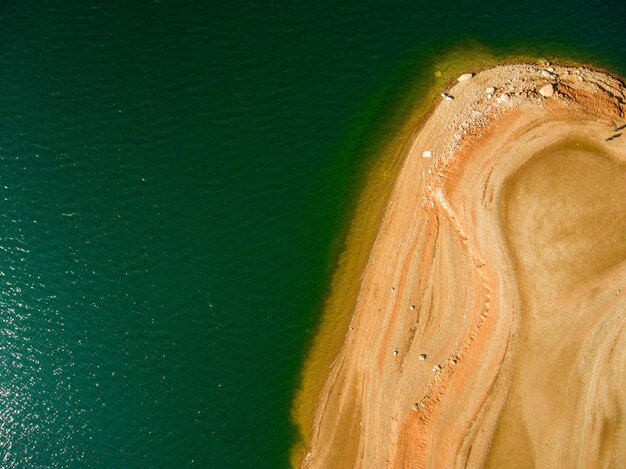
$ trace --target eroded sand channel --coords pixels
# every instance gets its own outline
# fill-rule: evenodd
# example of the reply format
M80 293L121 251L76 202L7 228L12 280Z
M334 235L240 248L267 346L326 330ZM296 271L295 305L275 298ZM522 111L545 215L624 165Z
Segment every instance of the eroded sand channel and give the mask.
M569 140L554 144L536 154L514 174L504 186L502 201L502 221L505 234L513 254L522 300L514 379L494 439L488 467L559 467L569 460L573 466L596 467L614 467L624 442L622 409L624 369L614 355L623 355L604 334L594 337L593 332L600 322L606 321L607 334L614 334L623 328L622 309L618 307L619 289L610 281L615 269L626 260L626 165L612 157L599 144L577 140ZM576 438L577 426L591 418L583 438ZM613 387L615 392L598 393L602 387Z

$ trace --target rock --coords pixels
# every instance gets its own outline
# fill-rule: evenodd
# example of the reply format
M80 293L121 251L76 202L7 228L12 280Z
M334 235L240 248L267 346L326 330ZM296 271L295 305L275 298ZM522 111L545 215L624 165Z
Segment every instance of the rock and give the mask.
M422 157L426 158L429 158L433 156L433 152L429 150L425 150L427 151L423 151L422 156Z
M425 360L427 357L427 355L423 353L424 354L420 354L419 357L420 360Z
M511 99L510 98L509 94L505 93L503 93L498 99L497 101L502 103L507 102Z
M555 77L555 75L547 70L545 70L541 72L541 76L544 78L548 78L551 79Z
M458 77L457 81L462 82L470 79L475 75L472 73L466 73Z
M393 355L395 357L397 356L399 352L397 351L399 350L394 350Z
M493 87L488 87L488 89L487 87L485 91L486 93L487 94L491 94L492 96L495 92L495 88Z
M410 310L415 310L415 305L411 305L410 308Z
M455 98L451 95L447 93L441 93L441 95L444 99L449 101L454 99Z
M418 411L421 409L419 408L423 408L426 406L423 403L419 402L414 404L413 409L414 411Z
M551 73L554 73L555 71L556 70L552 67L548 67L546 70Z
M540 89L539 92L542 96L548 98L553 96L554 92L554 86L551 84L547 84Z

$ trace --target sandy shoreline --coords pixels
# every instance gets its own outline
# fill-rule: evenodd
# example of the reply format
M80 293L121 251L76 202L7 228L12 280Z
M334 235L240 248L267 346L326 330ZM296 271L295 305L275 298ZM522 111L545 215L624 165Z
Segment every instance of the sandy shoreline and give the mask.
M585 467L592 460L623 464L626 438L619 416L626 407L626 399L620 392L626 360L625 334L626 313L621 291L626 291L626 243L622 243L626 209L626 193L610 191L594 194L601 181L585 188L586 198L576 199L586 173L616 175L611 186L620 185L626 154L626 136L610 139L624 123L624 89L617 79L586 68L528 65L497 66L454 85L417 134L395 184L363 278L352 321L343 346L330 371L315 413L310 444L302 467L501 467L503 455L519 464L532 461L540 467ZM549 185L538 191L542 174L554 174ZM609 222L598 232L601 211L606 209ZM574 433L558 424L573 421L580 425ZM555 187L553 201L544 199ZM609 241L595 242L609 232ZM547 148L554 148L549 154L537 156ZM560 275L573 270L581 275ZM552 155L565 155L554 163ZM528 165L537 159L538 169ZM540 398L530 395L540 389Z

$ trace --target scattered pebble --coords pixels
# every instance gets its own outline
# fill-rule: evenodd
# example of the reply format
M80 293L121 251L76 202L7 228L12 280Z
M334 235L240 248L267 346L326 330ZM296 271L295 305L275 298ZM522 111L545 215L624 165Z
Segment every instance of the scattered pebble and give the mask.
M426 360L427 356L427 355L423 353L424 354L420 354L419 357L420 360Z
M415 305L411 305L410 308L410 310L414 310L415 309Z
M493 87L487 87L485 91L488 94L493 95L495 92L495 88Z
M510 98L509 94L505 93L504 93L496 100L500 103L508 102L510 99Z
M445 100L450 101L454 99L455 98L451 95L447 93L441 93L441 95Z
M554 86L551 84L547 84L540 89L539 92L542 96L548 98L553 96L554 92Z
M399 352L397 351L399 350L394 350L393 355L395 357L397 356Z
M474 75L473 73L465 73L458 77L457 81L462 82L471 79Z
M437 372L441 371L442 367L439 365L435 365L432 370L433 372Z
M422 152L422 157L427 158L431 158L433 156L433 152L429 150L426 150Z

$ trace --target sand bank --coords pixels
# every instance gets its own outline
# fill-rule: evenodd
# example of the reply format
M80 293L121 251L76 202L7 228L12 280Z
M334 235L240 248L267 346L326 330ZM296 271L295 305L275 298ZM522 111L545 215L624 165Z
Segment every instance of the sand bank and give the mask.
M608 467L626 465L626 435L621 418L626 402L623 392L626 360L626 306L622 292L626 290L626 141L615 129L624 124L624 88L618 80L591 69L556 66L506 65L483 71L453 85L416 135L395 184L363 277L352 321L343 346L330 371L318 403L303 467L504 467L524 467L588 467L593 462Z

